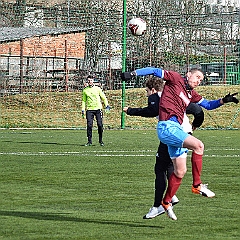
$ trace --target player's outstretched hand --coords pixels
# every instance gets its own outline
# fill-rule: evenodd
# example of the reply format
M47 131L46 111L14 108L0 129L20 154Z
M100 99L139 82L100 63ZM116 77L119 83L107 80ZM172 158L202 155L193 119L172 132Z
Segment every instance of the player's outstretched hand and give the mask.
M123 112L127 113L128 107L124 107L123 110Z
M237 104L238 102L239 104L239 100L235 97L233 97L239 93L235 93L231 94L230 93L228 94L223 98L222 99L222 100L224 103L233 102Z
M125 72L121 73L121 78L123 81L128 80L130 80L136 75L135 72Z

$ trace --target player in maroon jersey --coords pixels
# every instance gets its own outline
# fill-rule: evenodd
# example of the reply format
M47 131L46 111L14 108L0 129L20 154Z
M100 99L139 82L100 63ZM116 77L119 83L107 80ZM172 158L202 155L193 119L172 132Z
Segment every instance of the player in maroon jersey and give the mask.
M186 109L190 102L198 103L201 106L208 110L215 109L229 102L233 102L238 103L239 101L234 97L237 93L229 94L222 98L217 100L206 100L194 90L202 81L205 76L201 70L195 68L188 71L184 79L179 73L172 71L167 71L160 68L148 67L146 68L138 69L132 72L128 72L122 73L121 78L124 80L128 80L135 76L140 76L153 75L162 78L166 81L159 105L159 121L157 125L157 133L160 140L168 146L169 155L173 161L174 171L169 179L168 187L162 202L162 205L166 211L167 215L174 220L178 220L173 210L171 202L172 197L175 195L187 170L186 163L188 149L192 149L191 163L192 161L192 173L193 179L192 192L196 194L200 194L207 197L214 197L215 193L208 189L206 185L202 183L201 178L202 164L202 160L204 149L204 144L197 138L183 131L181 126Z
M167 145L161 142L160 142L156 156L156 161L154 169L155 175L155 181L154 202L148 213L143 216L143 219L151 219L164 213L165 211L161 204L163 197L165 191L167 186L166 178L170 177L173 171L173 163L169 155ZM163 80L157 77L152 77L146 81L146 91L148 98L148 107L138 108L124 107L123 111L132 116L153 117L158 117L159 113L159 106L160 96L162 92L164 85ZM199 105L194 103L190 103L187 108L182 125L185 132L192 134L193 130L201 126L204 120L204 113ZM172 205L178 204L179 200L175 194L171 200ZM186 114L191 114L195 117L191 125Z

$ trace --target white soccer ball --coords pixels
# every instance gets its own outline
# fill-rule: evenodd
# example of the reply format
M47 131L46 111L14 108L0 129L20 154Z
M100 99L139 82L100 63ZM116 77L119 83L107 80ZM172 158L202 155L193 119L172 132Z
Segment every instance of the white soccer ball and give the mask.
M132 18L128 23L128 28L132 34L132 35L136 36L140 36L143 35L146 30L146 22L141 18Z

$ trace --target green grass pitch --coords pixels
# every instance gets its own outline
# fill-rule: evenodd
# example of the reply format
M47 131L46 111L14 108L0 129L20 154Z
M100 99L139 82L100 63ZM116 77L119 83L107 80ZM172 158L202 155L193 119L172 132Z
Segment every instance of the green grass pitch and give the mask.
M173 221L164 214L151 220L143 220L142 218L153 204L155 155L158 145L158 140L155 130L104 130L105 147L100 147L97 140L97 131L93 132L93 146L89 147L84 146L86 142L86 130L0 130L0 182L0 239L49 239L53 240L66 239L124 239L152 239L239 239L240 227L239 188L240 130L198 130L193 134L205 143L205 154L203 165L202 179L217 196L211 200L191 193L191 166L188 158L188 171L177 194L181 202L174 207L178 220Z

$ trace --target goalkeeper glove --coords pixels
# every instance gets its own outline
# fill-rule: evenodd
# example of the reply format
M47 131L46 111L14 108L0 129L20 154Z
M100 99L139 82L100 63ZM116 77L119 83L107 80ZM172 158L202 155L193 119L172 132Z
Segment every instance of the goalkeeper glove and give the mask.
M228 94L223 98L222 99L222 100L224 103L233 102L237 104L238 102L239 104L239 100L237 98L233 97L239 93L235 93L231 94L230 93Z
M82 112L82 118L84 118L85 114L83 109Z
M136 77L136 75L135 71L131 72L125 72L121 73L121 78L123 81L132 79L135 75Z
M110 105L106 106L105 110L106 108L106 112L107 114L110 110L110 106L108 106Z

